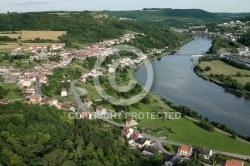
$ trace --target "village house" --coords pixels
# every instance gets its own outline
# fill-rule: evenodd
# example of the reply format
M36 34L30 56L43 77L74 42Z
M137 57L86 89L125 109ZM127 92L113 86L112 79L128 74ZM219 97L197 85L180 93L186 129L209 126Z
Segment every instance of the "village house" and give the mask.
M57 102L57 104L55 106L59 109L61 109L61 106L64 104L61 102Z
M65 104L62 104L60 108L62 110L68 111L72 111L75 112L75 107Z
M44 98L40 101L40 105L49 104L49 102L52 100L45 98Z
M26 89L26 93L32 95L34 95L36 91L36 90L35 86L30 86Z
M10 102L6 99L0 99L0 104L8 104Z
M67 90L64 88L62 88L61 91L61 96L64 97L68 96Z
M202 156L204 159L209 160L213 153L212 154L212 150L208 149L205 149L201 147L198 147L197 149L200 156Z
M145 138L138 138L134 141L134 145L137 146L139 147L137 148L141 148L145 146L150 146L150 140L149 140Z
M178 149L178 155L182 156L189 157L192 155L192 149L193 151L192 147L184 145L182 147L181 145Z
M139 138L143 138L143 137L139 132L135 131L134 131L130 138L129 137L128 142L129 146L134 147L136 146L135 141L135 140Z
M96 107L96 114L100 115L104 115L107 114L107 110L101 105L100 105Z
M56 106L58 102L59 101L54 99L52 100L51 100L47 103L51 106L53 105Z
M165 166L172 166L180 164L184 159L179 155L177 154L175 155L173 155L169 157L165 163Z
M22 79L21 79L18 84L19 85L24 87L28 87L32 85L32 80L26 77Z
M88 108L90 108L91 107L93 103L89 98L85 98L83 101L85 106Z
M39 82L42 83L46 84L47 83L47 79L46 75L42 74L40 75L39 76Z
M110 73L114 73L115 71L115 69L111 67L108 69L109 74Z
M91 114L88 112L81 112L80 114L80 118L83 119L92 119L92 114Z
M82 81L85 85L86 81L86 78L82 77L81 76L80 81Z
M243 161L235 160L226 160L225 166L244 166L244 162Z
M133 134L134 130L132 128L124 127L122 130L121 135L122 137L126 137L127 139L131 137Z
M136 121L131 118L129 118L126 120L126 124L124 125L129 126L134 126L138 124Z
M36 104L40 102L42 99L43 98L39 95L33 95L31 96L30 97L30 101L32 104Z

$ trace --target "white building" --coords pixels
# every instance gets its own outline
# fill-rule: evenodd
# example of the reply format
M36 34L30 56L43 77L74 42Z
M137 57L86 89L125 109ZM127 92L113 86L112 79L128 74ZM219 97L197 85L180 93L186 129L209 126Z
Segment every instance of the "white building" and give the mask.
M68 96L67 90L64 88L62 88L61 91L61 96L64 97Z

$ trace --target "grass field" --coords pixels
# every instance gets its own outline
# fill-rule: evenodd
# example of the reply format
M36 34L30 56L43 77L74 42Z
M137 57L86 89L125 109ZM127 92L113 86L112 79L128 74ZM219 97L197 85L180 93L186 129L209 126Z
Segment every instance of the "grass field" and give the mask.
M154 131L148 133L150 134L160 136L167 136L167 139L185 144L198 146L202 146L206 148L208 148L235 153L246 154L250 154L250 143L247 143L230 138L230 137L220 133L216 131L212 132L207 131L199 127L192 122L184 118L179 119L181 120L158 120L146 119L142 120L139 124L139 126L144 126L154 127L158 129L158 131L164 131L160 134L162 135L157 135ZM171 132L168 130L171 129Z
M19 47L19 44L17 43L6 43L6 45L0 45L0 49L13 49Z
M58 40L58 37L64 34L66 34L66 31L21 31L22 37L21 35L23 41L24 40L32 40L36 38L46 39L57 40Z
M0 34L0 36L9 36L7 37L18 39L19 36L21 36L21 34Z
M235 79L240 83L243 85L244 85L248 82L250 82L250 71L246 70L239 69L229 65L221 61L216 60L209 62L203 61L198 65L203 69L205 69L206 66L210 66L212 69L209 71L205 71L204 70L203 75L208 76L211 74L223 74L229 76L230 76L234 79ZM237 72L241 73L242 77L238 77L236 76ZM249 76L244 76L247 75Z
M16 91L15 89L19 89L20 88L16 86L16 83L3 83L2 86L4 89L10 89L10 92L5 96L3 97L9 100L13 100L23 98L21 93Z

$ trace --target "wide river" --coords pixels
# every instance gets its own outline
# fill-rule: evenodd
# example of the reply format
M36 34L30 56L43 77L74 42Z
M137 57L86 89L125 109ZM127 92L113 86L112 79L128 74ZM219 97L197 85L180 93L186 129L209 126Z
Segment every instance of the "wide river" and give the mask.
M231 93L225 92L223 88L211 82L204 80L196 75L192 69L193 65L191 61L191 55L196 51L207 51L211 45L211 39L204 37L198 37L179 49L184 51L183 55L176 54L174 55L167 55L157 60L151 61L154 71L154 82L151 91L160 96L178 105L186 105L196 110L205 117L208 117L209 119L226 125L230 128L244 135L250 136L250 100L247 100L241 97L237 97ZM142 83L146 83L147 75L145 65L142 65L135 73L135 78ZM198 58L194 58L196 62Z

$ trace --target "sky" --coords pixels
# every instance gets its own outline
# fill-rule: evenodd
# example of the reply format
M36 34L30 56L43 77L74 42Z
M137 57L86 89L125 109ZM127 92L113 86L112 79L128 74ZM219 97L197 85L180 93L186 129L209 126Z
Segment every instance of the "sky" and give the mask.
M250 12L250 0L189 0L0 0L0 13L13 12L19 12L42 11L56 11L61 10L72 11L95 10L140 10L143 8L167 8L190 9L202 9L211 12Z

